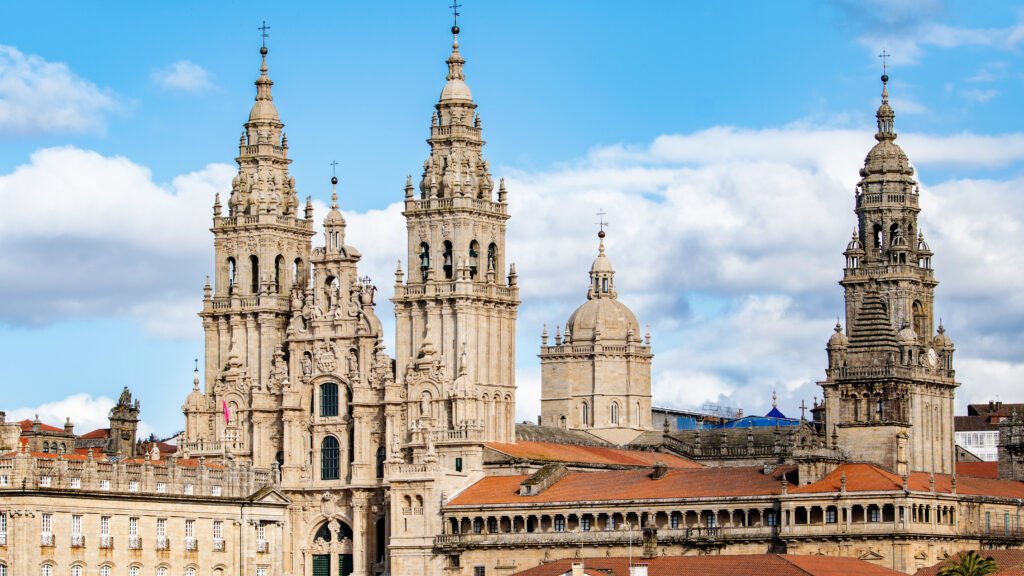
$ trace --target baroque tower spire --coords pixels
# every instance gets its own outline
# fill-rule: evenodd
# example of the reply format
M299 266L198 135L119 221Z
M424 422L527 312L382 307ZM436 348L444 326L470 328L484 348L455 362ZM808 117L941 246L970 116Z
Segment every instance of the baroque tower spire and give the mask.
M841 445L850 447L852 458L875 462L901 473L908 471L953 472L953 399L956 386L952 364L953 345L934 330L934 290L937 285L932 267L932 253L918 225L920 191L907 155L896 143L895 113L889 101L887 73L882 75L881 102L876 112L876 143L867 154L854 195L857 225L844 253L846 263L842 281L846 306L846 332L838 325L827 346L829 365L823 386L826 404L826 429L837 429Z
M507 193L503 188L497 199L488 161L483 157L482 123L464 72L465 60L460 51L458 26L452 26L453 41L443 88L430 121L429 154L423 165L418 194L407 183L404 190L408 238L408 275L397 274L395 291L397 379L406 387L406 430L395 430L411 440L421 437L409 434L413 423L420 430L472 430L466 433L485 441L514 442L514 368L515 320L519 299L512 267L506 276L505 233L508 216ZM447 387L457 379L464 401L446 402Z

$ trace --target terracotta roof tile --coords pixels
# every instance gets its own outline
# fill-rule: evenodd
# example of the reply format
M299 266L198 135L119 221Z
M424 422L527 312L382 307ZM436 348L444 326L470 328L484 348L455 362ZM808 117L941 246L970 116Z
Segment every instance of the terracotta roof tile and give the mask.
M819 493L836 492L840 490L842 475L846 475L846 490L850 492L879 491L894 491L903 489L902 477L869 464L845 464L839 466L822 480L803 486L789 489L790 493ZM1024 482L967 476L957 476L957 494L976 495L1011 498L1024 498ZM907 484L910 491L930 491L930 475L922 472L914 472L909 475ZM952 477L947 474L935 474L935 490L939 493L952 493Z
M668 453L631 450L593 446L571 445L546 442L520 441L515 443L488 443L486 447L517 459L539 461L594 464L636 466L651 466L657 462L661 462L672 468L698 468L703 466L693 461Z
M983 558L991 557L996 563L1000 570L993 574L1001 576L1020 573L1024 575L1024 572L1017 572L1011 571L1017 567L1024 566L1024 550L1016 549L996 549L992 550L977 550L978 554ZM914 576L935 576L947 564L956 561L961 555L957 554L950 558L932 566L923 568L917 571Z
M26 419L19 422L22 432L32 432L34 421L30 419ZM58 427L43 423L40 423L40 429L44 431L57 432L63 433L64 429L62 427Z
M78 436L79 439L104 439L109 438L110 428L103 428L94 430L82 435Z
M895 576L903 573L852 558L824 556L806 556L764 554L760 555L723 555L660 557L633 562L647 565L649 576L706 576L710 574L726 574L732 576L848 576L852 574L863 576ZM629 558L584 558L583 562L587 573L596 573L605 576L629 576ZM573 562L582 561L578 559L562 559L519 572L513 576L561 576L571 572Z
M571 472L539 494L532 496L519 496L519 486L528 476L524 475L487 477L474 484L451 501L448 506L469 506L485 504L523 504L559 502L677 499L681 498L773 495L781 493L781 482L772 475L765 475L760 467L670 469L664 478L656 480L650 478L651 470L616 470L589 472Z
M998 478L998 462L960 462L956 463L957 476L971 476L985 478Z

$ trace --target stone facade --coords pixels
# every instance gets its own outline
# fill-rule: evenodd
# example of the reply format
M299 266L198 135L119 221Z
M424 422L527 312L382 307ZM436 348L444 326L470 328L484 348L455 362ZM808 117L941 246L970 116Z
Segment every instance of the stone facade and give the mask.
M541 352L541 425L587 431L606 440L619 444L626 444L651 427L651 364L650 333L641 341L639 324L631 310L618 300L614 280L614 267L605 253L603 229L600 234L599 253L591 267L587 301L574 311L565 324L565 336L557 326L553 345L549 346L546 328L542 337Z
M883 76L882 103L877 112L877 143L868 154L855 191L857 226L845 253L846 263L841 284L845 291L847 332L839 324L827 347L829 362L823 387L826 433L833 433L854 461L874 461L896 471L954 472L953 401L956 386L953 364L953 345L940 323L935 333L933 305L935 285L931 251L918 224L919 190L906 154L895 143L894 112L888 101L887 76Z

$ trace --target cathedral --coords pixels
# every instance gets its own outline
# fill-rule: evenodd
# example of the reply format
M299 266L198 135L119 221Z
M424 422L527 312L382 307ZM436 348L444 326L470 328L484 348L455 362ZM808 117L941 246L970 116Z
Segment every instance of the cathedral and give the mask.
M590 556L659 557L780 553L854 558L910 574L967 549L1024 547L1020 504L1024 499L1024 424L1014 418L1003 441L1000 479L958 474L953 438L954 344L935 318L933 255L918 225L920 187L897 138L885 74L875 137L854 192L855 230L844 254L845 319L827 341L823 398L810 419L755 430L753 426L683 432L653 426L651 397L652 335L618 297L611 254L629 251L601 230L588 281L580 270L580 306L541 337L542 409L538 423L516 423L515 338L519 293L517 272L506 251L509 189L492 175L484 153L482 121L468 84L455 25L445 81L430 118L429 149L418 181L405 181L406 256L395 271L390 297L395 313L395 335L384 334L376 309L380 289L359 272L360 250L346 243L346 224L333 177L331 204L318 239L311 199L302 200L289 170L289 143L273 99L267 48L263 46L255 99L240 136L232 189L211 199L214 268L204 287L200 315L205 341L204 369L183 402L185 430L174 446L136 443L140 406L125 389L107 428L81 435L37 421L0 422L0 574L159 576L512 575L548 562Z

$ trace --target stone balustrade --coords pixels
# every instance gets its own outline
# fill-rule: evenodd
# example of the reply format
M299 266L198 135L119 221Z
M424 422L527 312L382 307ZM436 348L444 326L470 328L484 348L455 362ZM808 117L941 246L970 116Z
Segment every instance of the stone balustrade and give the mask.
M259 469L244 465L208 466L203 460L178 463L176 459L139 463L36 457L24 452L0 458L0 492L25 489L68 491L130 493L208 497L240 498L249 496L264 486L279 484L279 475L275 470Z

